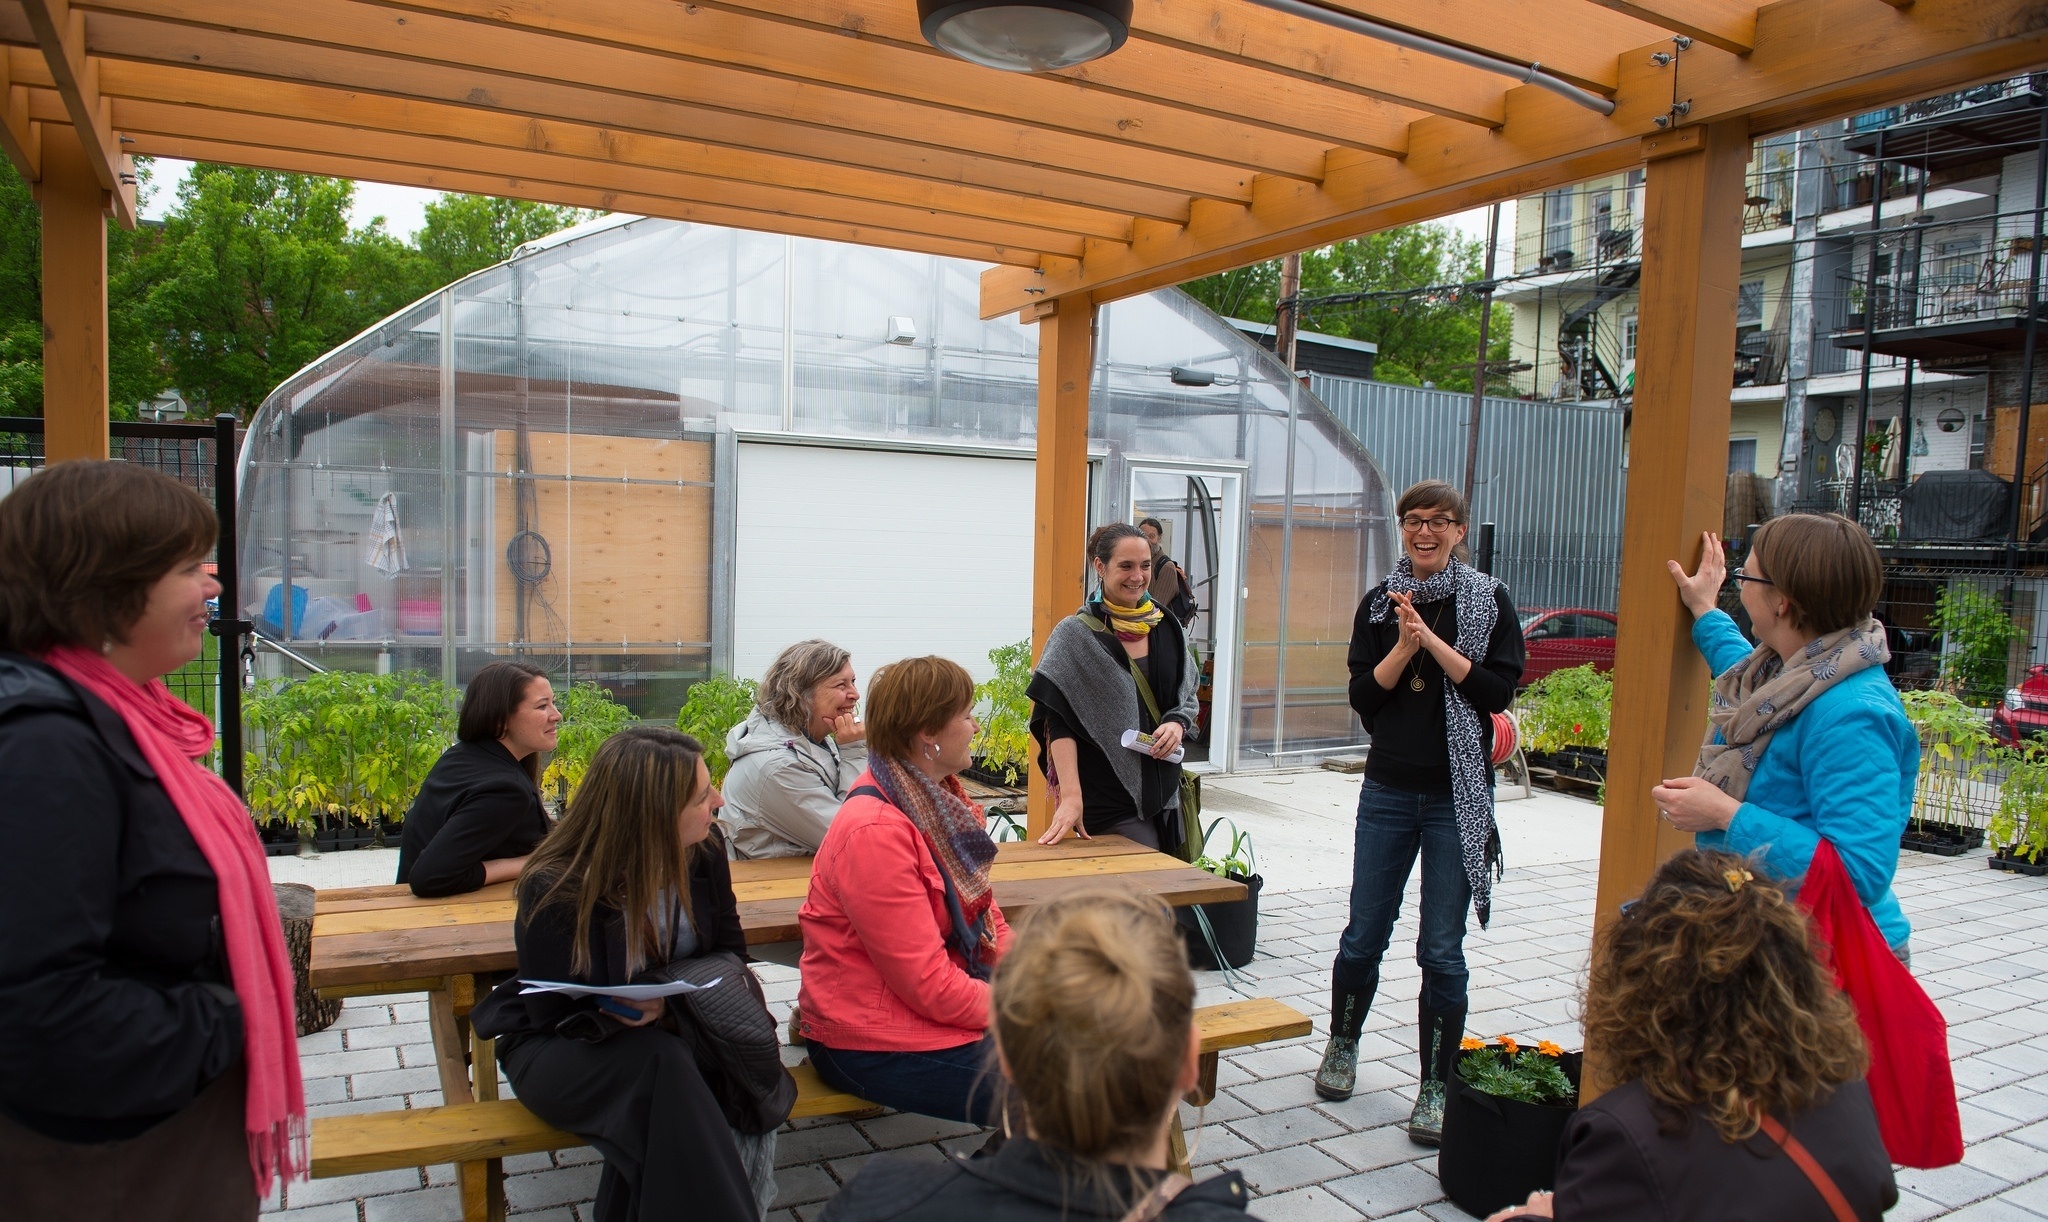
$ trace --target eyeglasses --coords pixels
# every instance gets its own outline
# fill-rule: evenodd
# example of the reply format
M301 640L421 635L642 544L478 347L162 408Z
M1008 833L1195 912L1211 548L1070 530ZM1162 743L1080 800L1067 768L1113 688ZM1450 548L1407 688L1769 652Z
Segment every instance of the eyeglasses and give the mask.
M1417 516L1407 516L1400 519L1400 527L1404 532L1415 533L1426 531L1433 534L1445 534L1454 526L1459 524L1453 519L1445 517L1422 518Z
M1748 574L1740 566L1731 571L1730 576L1739 582L1775 585L1775 582L1767 578Z

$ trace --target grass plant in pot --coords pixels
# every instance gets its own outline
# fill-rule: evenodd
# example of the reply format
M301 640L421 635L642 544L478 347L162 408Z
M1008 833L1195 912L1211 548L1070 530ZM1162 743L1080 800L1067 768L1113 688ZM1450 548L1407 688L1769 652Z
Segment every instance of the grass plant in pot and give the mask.
M1926 690L1901 693L1901 702L1921 741L1921 754L1911 819L1901 838L1901 848L1953 857L1983 844L1985 830L1972 810L1972 796L1991 770L1995 744L1982 716L1949 691Z
M1250 834L1239 829L1231 819L1218 817L1204 829L1202 851L1192 864L1215 875L1245 884L1248 894L1242 900L1185 907L1174 910L1187 946L1190 966L1197 971L1244 967L1253 959L1256 947L1259 899L1264 880L1257 870L1255 852ZM1218 857L1209 850L1221 828L1228 827L1229 843Z
M2048 752L2031 743L2018 750L2005 749L1999 753L2006 776L2000 791L1999 805L1989 824L1988 836L1995 849L1988 863L1991 868L2037 876L2048 875L2048 820Z
M1455 1080L1447 1094L1437 1174L1448 1198L1467 1212L1480 1219L1506 1206L1522 1204L1531 1192L1554 1188L1557 1157L1565 1129L1577 1105L1582 1056L1547 1041L1530 1044L1500 1035L1490 1042L1469 1037L1462 1042Z
M1611 676L1588 664L1551 672L1516 697L1515 709L1531 766L1552 768L1560 775L1597 784L1604 783L1613 687Z

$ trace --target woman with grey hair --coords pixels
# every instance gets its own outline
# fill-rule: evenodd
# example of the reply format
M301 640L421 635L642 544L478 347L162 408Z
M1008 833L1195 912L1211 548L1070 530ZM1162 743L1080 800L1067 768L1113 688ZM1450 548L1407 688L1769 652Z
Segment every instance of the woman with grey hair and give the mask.
M853 713L859 697L849 651L817 638L788 646L772 662L759 687L756 711L728 734L727 749L731 764L723 789L726 806L721 811L735 855L743 859L815 855L832 819L866 764L863 727Z

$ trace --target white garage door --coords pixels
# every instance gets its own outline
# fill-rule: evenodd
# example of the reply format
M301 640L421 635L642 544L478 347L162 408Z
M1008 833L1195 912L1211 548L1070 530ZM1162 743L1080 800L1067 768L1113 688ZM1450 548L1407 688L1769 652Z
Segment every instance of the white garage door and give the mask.
M742 441L738 447L734 612L734 667L738 676L759 679L780 649L798 640L822 636L850 650L862 686L878 666L903 657L936 654L956 660L980 681L990 676L989 650L1029 636L1035 467L1032 460Z

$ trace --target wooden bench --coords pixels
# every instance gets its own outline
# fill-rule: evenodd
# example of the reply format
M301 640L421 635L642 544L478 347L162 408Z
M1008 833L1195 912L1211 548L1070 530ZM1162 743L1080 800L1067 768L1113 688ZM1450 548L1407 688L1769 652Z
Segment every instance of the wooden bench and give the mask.
M314 1118L312 1122L312 1177L323 1178L446 1163L458 1164L466 1222L499 1222L503 1219L502 1158L585 1145L587 1140L547 1125L514 1099L456 1103L435 1107ZM1219 1052L1305 1035L1313 1029L1310 1019L1277 999L1255 998L1206 1007L1195 1013L1202 1049L1200 1082L1188 1102L1206 1105L1215 1095ZM807 1061L790 1071L799 1088L792 1119L860 1112L875 1108L872 1103L825 1086ZM1184 1140L1177 1122L1171 1134L1174 1161L1185 1164Z

